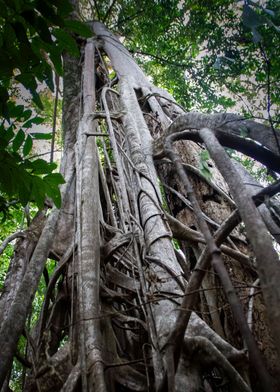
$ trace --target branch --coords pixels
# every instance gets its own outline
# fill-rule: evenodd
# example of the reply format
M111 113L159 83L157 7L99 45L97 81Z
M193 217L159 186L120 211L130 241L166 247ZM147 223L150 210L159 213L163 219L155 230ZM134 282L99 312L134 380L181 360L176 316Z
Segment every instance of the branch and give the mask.
M280 268L278 255L274 249L271 239L251 197L249 197L245 187L237 171L233 165L230 159L222 147L211 130L205 128L200 131L200 135L208 149L211 157L215 162L218 168L228 184L235 201L245 225L248 237L251 243L256 256L257 266L266 305L271 328L273 334L278 355L280 355L280 337L279 333L280 317L279 305L280 299L280 290L279 286L280 276Z
M264 202L267 197L271 197L280 192L280 180L279 180L274 183L264 188L259 192L253 196L252 197L252 198L257 206L258 205Z
M271 104L272 106L271 97L271 81L270 77L271 69L271 63L263 46L260 42L259 46L266 68L266 77L267 97L267 111L270 125L274 136L278 151L279 154L280 152L280 145L276 130L275 130L271 115Z
M184 349L189 357L190 353L199 356L199 360L206 365L214 365L223 370L227 376L230 382L233 389L237 391L250 392L251 390L236 370L230 363L222 353L217 349L213 343L207 339L203 337L195 337L191 338L186 338L184 344L185 348Z
M139 54L145 56L151 57L157 60L162 63L171 65L182 68L185 70L186 68L190 67L190 64L186 63L182 63L174 62L168 59L163 58L159 56L153 54L138 50L131 50L130 52L133 54Z
M207 253L209 253L209 259L214 269L217 273L220 279L229 302L235 319L237 323L242 336L247 345L250 358L252 364L259 375L260 381L264 389L271 389L271 382L270 377L266 370L260 353L256 343L246 321L240 300L236 293L221 256L220 250L217 245L204 218L192 186L182 164L179 156L175 152L172 147L172 143L179 138L180 133L176 133L167 137L164 146L164 150L166 154L173 162L183 186L193 207L198 226L204 236L207 246ZM188 322L185 311L187 301L189 297L185 296L182 302L182 306L177 318L174 330L171 332L167 342L167 352L173 351L174 356L175 368L177 367L181 350L181 346ZM187 293L190 284L189 282L185 293ZM207 260L206 268L209 267L209 261Z
M206 242L204 238L199 231L193 230L166 212L167 219L173 234L173 237L179 240L191 241L197 243L197 242L205 244ZM231 248L225 245L220 245L220 248L223 253L238 261L245 266L251 269L255 269L253 265L252 260L250 257L239 251Z
M176 132L181 132L187 129L197 129L208 128L214 130L217 137L221 143L227 147L234 148L243 153L269 166L269 159L275 159L275 166L274 170L279 172L279 162L278 148L276 148L274 135L271 128L251 120L247 120L240 116L233 114L217 114L209 115L193 112L189 113L186 113L178 117L154 144L156 156L161 152L165 138L169 135ZM258 159L258 154L262 154L267 163L264 163L262 160ZM259 143L257 144L243 137L249 138ZM272 155L266 155L266 152L270 152ZM280 143L280 136L277 136L279 141ZM199 138L193 141L200 141Z
M7 246L10 242L17 238L23 238L25 237L25 233L20 231L15 233L14 233L6 238L2 243L0 246L0 256L3 253Z
M111 4L108 8L104 17L102 21L103 23L107 23L106 22L109 17L116 2L116 0L113 0Z

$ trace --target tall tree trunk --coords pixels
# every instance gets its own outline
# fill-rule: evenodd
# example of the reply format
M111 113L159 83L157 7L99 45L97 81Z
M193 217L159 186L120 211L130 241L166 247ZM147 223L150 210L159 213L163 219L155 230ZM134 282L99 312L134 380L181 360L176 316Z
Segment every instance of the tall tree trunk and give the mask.
M10 371L19 336L24 333L28 343L25 365L29 368L24 385L24 391L107 391L199 391L239 391L262 390L272 390L280 384L275 351L279 349L277 298L280 290L275 281L280 273L277 261L269 270L262 267L259 243L270 255L271 264L276 257L268 235L256 213L249 217L226 172L223 180L214 164L212 181L205 179L198 169L203 140L222 173L221 154L215 135L211 146L203 132L190 131L182 136L193 141L177 142L175 153L171 145L184 129L212 128L219 141L258 158L259 145L252 145L222 126L224 118L200 118L198 114L185 115L170 95L152 85L124 47L100 22L92 22L93 37L82 46L80 60L65 56L64 101L64 156L61 169L66 180L61 211L52 211L32 252L27 253L28 262L25 270L21 268L21 282L12 268L6 284L7 289L12 274L17 283L8 296L2 295L0 305L7 310L2 314L0 342L1 351L0 378L2 386ZM57 265L49 281L38 322L32 330L26 329L26 322L47 258L56 256ZM259 275L270 322L263 321L263 301L261 296L251 302ZM241 220L236 205L247 228L258 263L254 263L246 239L237 226ZM269 340L262 348L260 331L266 330L269 323L276 348ZM262 150L260 160L267 162L271 156L276 167L279 157L268 147ZM264 241L254 240L258 233L252 233L249 225L259 223ZM236 175L228 157L223 163ZM180 241L184 253L174 245L174 237ZM266 190L266 197L273 196L275 187ZM237 204L228 196L228 183ZM273 287L267 287L267 280L271 278L273 270ZM118 76L111 80L110 66ZM168 201L167 212L164 206L163 196ZM241 181L240 188L247 195ZM255 201L260 205L264 198ZM266 219L271 220L267 210Z

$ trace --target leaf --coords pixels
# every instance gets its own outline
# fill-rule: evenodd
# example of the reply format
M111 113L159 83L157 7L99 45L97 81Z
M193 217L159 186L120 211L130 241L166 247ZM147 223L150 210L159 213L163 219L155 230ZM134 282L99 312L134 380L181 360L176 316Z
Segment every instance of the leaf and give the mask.
M15 32L11 24L10 23L6 23L3 30L3 40L7 48L13 48L17 40Z
M9 101L7 104L9 112L9 116L16 119L20 119L22 117L24 110L24 106L22 105L16 105L13 101Z
M53 72L51 67L47 64L45 64L45 68L43 72L43 74L45 81L47 85L53 93L54 91L53 73Z
M277 32L280 32L280 28L273 23L270 19L267 19L267 24L274 28Z
M40 177L34 176L32 178L32 186L31 191L30 200L34 200L40 210L41 209L44 207L45 196L47 192L46 185L43 180Z
M43 110L44 108L39 95L35 90L30 90L32 95L32 99L34 103L38 106L39 109Z
M51 140L52 138L52 133L30 133L30 135L31 135L33 139L42 140Z
M26 110L23 112L21 117L20 120L24 121L28 120L31 116L32 114L32 110L28 109L29 110Z
M5 130L3 135L6 142L10 142L13 139L14 135L13 126L11 126Z
M65 183L64 179L60 173L53 173L44 177L44 181L45 181L47 185L46 190L47 188L47 195L52 198L56 207L59 208L61 207L61 196L60 191L58 186L61 184Z
M32 173L37 175L40 174L40 175L44 174L48 174L55 170L57 166L55 162L50 163L42 159L38 159L36 160L31 162Z
M21 14L25 19L35 30L39 35L41 39L45 42L52 44L52 40L50 32L44 18L34 12L34 10L26 10Z
M80 35L80 36L88 38L93 36L93 34L89 27L84 23L76 20L66 20L65 22L65 26L69 28L69 30L70 30Z
M70 34L64 31L59 29L55 29L53 32L58 41L59 46L66 50L67 52L75 57L79 57L80 53L76 42Z
M60 173L53 173L44 177L44 181L45 180L51 185L58 185L66 183L63 177Z
M57 73L59 76L63 76L63 68L62 64L61 53L58 49L59 48L55 47L51 49L49 54L50 58L54 65Z
M23 148L23 155L26 156L29 154L32 148L33 143L32 139L30 135L28 135L25 141Z
M13 145L12 146L14 152L17 152L23 143L25 139L25 134L23 130L21 128L17 133L13 141Z
M55 12L54 7L50 6L46 1L38 1L37 4L37 8L40 12L42 16L48 20L53 24L55 25L62 26L64 25L64 20Z
M2 115L6 118L9 118L9 111L8 107L6 103L9 98L9 95L7 89L1 86L0 87L0 115Z
M46 193L53 201L56 207L59 208L61 207L61 196L59 188L54 186L48 186L47 189Z
M33 117L33 118L29 120L22 125L23 128L29 128L34 124L38 124L36 125L43 123L45 119L41 117Z
M202 150L200 153L200 155L199 168L202 175L203 175L210 180L212 178L212 174L210 170L208 165L208 161L210 158L210 156L208 150Z
M202 161L206 161L210 159L210 156L208 150L204 150L203 151L202 150L200 154L200 158Z
M212 178L212 174L210 170L209 169L208 167L207 170L204 166L200 171L202 175L208 179L209 180L213 179Z

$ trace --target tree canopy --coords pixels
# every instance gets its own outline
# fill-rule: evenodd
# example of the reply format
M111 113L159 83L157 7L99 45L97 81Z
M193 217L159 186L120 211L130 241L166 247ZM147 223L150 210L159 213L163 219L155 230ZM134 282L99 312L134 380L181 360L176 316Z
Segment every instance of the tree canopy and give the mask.
M85 19L98 19L107 23L109 28L124 38L127 47L155 84L166 89L187 109L208 111L237 110L247 117L265 119L274 129L279 119L279 38L279 1L268 1L264 5L251 1L210 1L202 3L198 1L150 1L144 2L115 1L111 2L80 3L80 18ZM63 50L74 56L80 55L74 36L90 37L91 32L87 25L68 18L73 8L67 0L57 1L18 1L4 1L1 10L1 64L0 68L1 98L0 112L4 117L1 127L1 161L9 178L1 177L1 190L4 198L17 200L24 205L29 201L35 201L40 208L46 195L52 198L56 205L60 205L58 186L63 179L53 172L56 165L44 163L42 159L29 159L33 139L51 139L51 134L26 132L34 124L43 123L43 118L34 115L30 109L14 103L13 88L20 82L32 94L33 102L42 109L37 83L45 83L53 92L54 88L53 72L62 77L62 56ZM2 199L1 210L8 208Z

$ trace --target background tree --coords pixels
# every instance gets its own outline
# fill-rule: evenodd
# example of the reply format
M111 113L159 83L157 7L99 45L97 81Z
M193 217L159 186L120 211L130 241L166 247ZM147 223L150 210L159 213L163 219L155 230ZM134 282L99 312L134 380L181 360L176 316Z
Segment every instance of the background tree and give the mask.
M63 8L48 2L48 7L57 17L46 26L55 48L63 41L64 57L63 126L64 130L64 152L61 169L65 182L61 189L62 206L46 186L40 193L42 207L45 194L52 197L56 205L48 214L49 203L40 210L17 242L0 299L1 317L0 345L1 349L0 379L3 390L7 390L14 356L23 365L21 390L115 390L134 391L159 390L224 391L277 389L279 374L276 353L280 351L279 333L279 261L271 238L278 239L277 201L273 196L278 192L279 153L277 128L277 78L278 66L273 54L278 45L277 8L273 3L265 8L250 2L242 3L238 9L232 2L210 2L203 6L197 2L141 2L114 2L90 5L82 3L72 11L68 21L60 18ZM242 117L230 114L201 114L189 111L196 107L207 111L234 104L233 97L220 97L224 83L229 90L240 95L247 80L253 85L263 80L258 106L265 102L268 126L246 119L255 114L252 108ZM234 150L260 162L277 182L262 188L238 163L234 163L222 146ZM161 86L172 86L172 92L188 110L184 110L167 92L154 86L116 36L100 22L89 22L86 29L76 20L84 16L106 22L127 38L130 49ZM42 303L32 312L31 305L37 290L46 284ZM86 36L91 28L93 38L74 38L56 26L69 28ZM47 65L52 53L52 44L47 48L42 40L37 47L43 48ZM12 9L21 22L26 13L16 3ZM26 41L32 42L41 29L26 32ZM48 18L37 2L33 15ZM9 15L2 22L13 24L13 16ZM18 37L14 50L22 47ZM152 18L161 22L156 25L149 22ZM23 204L34 199L30 194ZM16 68L12 64L9 78ZM34 86L33 95L39 104ZM10 151L7 142L3 151Z

